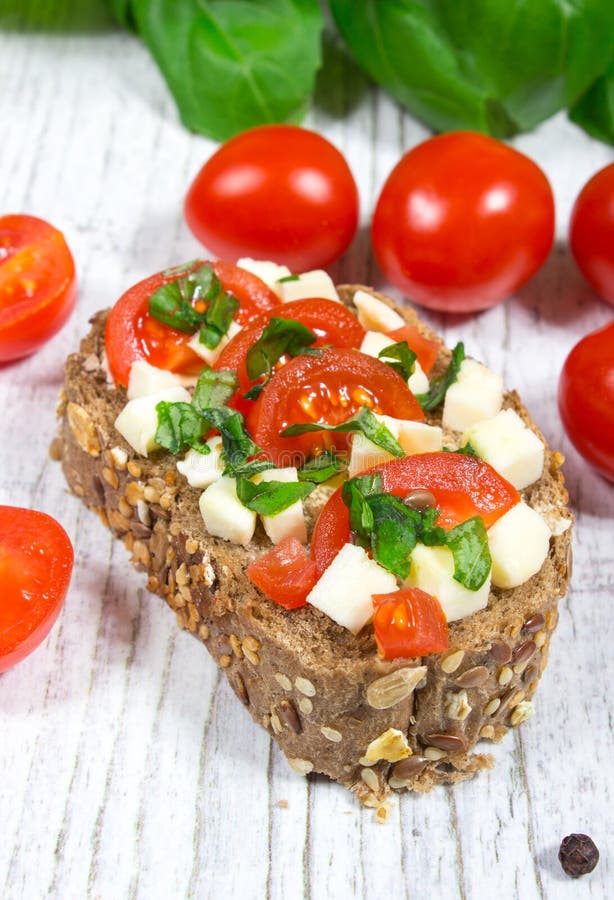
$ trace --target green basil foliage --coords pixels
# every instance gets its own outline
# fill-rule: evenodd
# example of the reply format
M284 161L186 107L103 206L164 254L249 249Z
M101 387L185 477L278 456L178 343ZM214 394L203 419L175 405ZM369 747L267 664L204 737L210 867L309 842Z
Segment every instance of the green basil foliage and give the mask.
M478 590L485 583L491 568L491 557L489 551L486 529L483 520L480 516L476 516L451 529L447 534L446 544L453 553L455 566L454 578L470 590Z
M329 451L325 451L307 462L302 468L298 470L298 478L302 481L307 481L315 483L323 483L341 472L346 470L347 466L346 462L339 457Z
M272 516L281 512L296 502L305 498L315 489L316 485L312 483L294 482L264 481L257 484L240 475L237 479L237 496L243 505L259 514Z
M429 391L423 394L417 394L416 398L425 412L433 410L443 402L446 393L448 389L457 379L461 364L465 357L464 344L459 341L452 352L452 357L449 365L445 373L439 378L432 381L430 385Z
M298 423L287 428L280 432L281 437L293 437L312 432L325 431L333 433L361 433L375 444L396 457L401 457L405 455L403 450L388 428L381 422L377 418L368 407L362 407L355 417L335 426L328 425L321 423Z
M305 326L297 321L273 317L265 327L260 337L248 351L246 359L246 368L250 380L255 380L263 375L269 376L272 372L274 366L282 356L287 355L293 357L300 354L317 340L316 335Z
M571 110L570 118L586 130L591 135L610 144L614 144L614 59L602 77L598 79Z
M417 354L411 349L406 340L393 344L382 349L378 354L378 358L395 370L406 382L414 372Z
M209 428L207 423L190 403L161 401L156 407L158 418L158 424L155 439L157 444L175 454L182 452L187 447L192 448L203 454L209 453L210 449L203 439Z
M199 376L192 399L193 406L200 412L207 409L224 407L230 400L238 388L238 379L236 373L231 370L214 370L207 365Z
M475 449L470 442L468 442L459 448L454 450L450 448L443 447L443 452L458 454L461 454L469 456L477 457L478 455Z

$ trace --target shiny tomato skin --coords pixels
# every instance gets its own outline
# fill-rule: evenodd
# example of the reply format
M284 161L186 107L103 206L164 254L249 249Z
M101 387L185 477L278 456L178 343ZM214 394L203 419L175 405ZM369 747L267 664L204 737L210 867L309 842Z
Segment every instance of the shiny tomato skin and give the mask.
M109 314L105 331L105 347L108 364L115 383L127 386L131 366L136 359L144 359L154 366L184 374L198 374L203 368L204 362L187 345L192 336L161 323L149 315L149 299L158 288L178 279L177 271L170 269L155 274L135 284L120 297ZM259 278L236 266L222 261L210 263L225 290L233 294L242 302L235 318L240 325L262 312L272 308L279 303L279 299ZM195 261L194 266L202 265L202 261Z
M278 370L259 396L248 418L248 426L255 441L278 466L302 465L307 458L333 445L338 453L349 449L349 435L323 432L309 433L295 437L280 437L280 431L296 423L315 422L336 425L347 420L365 405L377 412L401 418L419 421L424 420L424 413L403 379L389 366L356 350L340 348L323 349L320 356L298 356Z
M466 313L489 308L513 293L531 278L546 260L554 239L554 199L548 180L540 168L526 156L489 136L471 132L452 132L429 139L408 152L392 171L381 192L372 221L372 243L379 265L390 282L422 306L446 312Z
M402 657L417 657L446 650L449 645L449 636L446 616L438 599L418 588L404 588L387 594L372 595L375 608L373 621L375 638L380 657L390 660Z
M596 293L609 303L614 305L614 162L599 171L584 185L575 202L570 219L569 236L570 249L578 266Z
M285 537L272 549L248 565L246 572L249 579L272 600L286 609L291 610L305 605L307 596L317 581L316 565L307 554L303 545L295 537Z
M60 330L72 312L77 298L77 286L74 260L62 234L46 221L23 213L0 216L0 362L15 360L31 354Z
M42 512L0 505L0 673L22 660L38 646L47 635L58 616L69 586L74 557L72 545L65 531L56 520Z
M448 529L479 514L488 528L521 499L518 491L483 460L463 454L432 452L403 457L373 468L369 472L382 472L382 491L401 497L416 489L427 489L435 498L435 507L440 513L437 524ZM310 551L320 574L327 568L340 550L350 539L349 513L338 488L323 508L315 524Z
M187 223L197 238L211 251L221 257L235 261L244 256L278 262L297 272L324 267L342 255L351 242L358 226L358 191L351 172L343 156L329 141L314 132L292 125L265 125L242 132L223 144L205 163L192 184L186 198L184 212Z
M574 447L596 470L609 480L614 481L614 321L604 327L586 336L574 346L563 365L558 388L558 405L564 427Z

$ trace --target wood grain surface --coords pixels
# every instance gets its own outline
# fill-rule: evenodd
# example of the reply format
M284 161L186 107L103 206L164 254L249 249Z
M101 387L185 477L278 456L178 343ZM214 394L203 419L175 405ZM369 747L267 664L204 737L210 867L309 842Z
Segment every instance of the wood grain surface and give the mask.
M495 747L496 767L470 783L394 800L389 821L383 826L348 793L321 777L300 778L236 700L204 650L151 594L97 519L66 492L60 470L48 457L64 357L76 346L93 312L112 303L127 286L150 273L196 256L201 251L182 220L181 205L188 184L215 144L184 130L153 61L133 36L116 30L92 0L83 1L79 26L68 29L67 20L44 21L45 3L24 2L24 16L11 16L0 0L0 211L35 213L63 229L77 261L80 289L78 307L64 330L35 356L0 370L0 502L43 509L62 521L76 547L73 583L57 626L36 653L0 678L0 893L2 900L156 898L383 898L568 900L614 897L613 822L614 621L614 489L586 468L563 435L555 404L558 374L566 354L579 337L612 318L613 311L594 296L574 269L564 238L573 198L589 175L614 158L612 149L591 140L561 115L512 143L542 164L556 192L558 242L545 268L519 295L487 313L464 319L425 314L425 319L452 342L463 337L469 352L504 374L507 386L517 388L552 444L562 449L576 522L574 578L536 701L537 715ZM330 271L337 281L364 282L389 291L371 256L367 226L377 193L400 154L429 134L338 56L306 122L343 150L359 182L363 225L350 250ZM592 876L573 882L562 873L556 856L561 838L574 830L591 834L601 849L601 861Z

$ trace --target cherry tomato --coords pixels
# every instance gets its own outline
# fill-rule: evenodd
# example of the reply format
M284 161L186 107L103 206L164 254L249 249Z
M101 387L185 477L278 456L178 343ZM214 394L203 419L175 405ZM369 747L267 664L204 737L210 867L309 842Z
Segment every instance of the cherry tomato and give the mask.
M606 326L586 336L573 348L565 361L559 381L558 400L560 414L566 431L574 447L597 471L610 480L614 480L614 321Z
M0 672L5 670L22 660L43 641L57 618L69 586L74 556L71 543L66 533L56 520L41 512L9 506L0 506Z
M583 187L576 200L571 214L569 234L570 249L578 266L595 291L608 302L614 305L614 162L595 174Z
M255 441L278 466L302 465L307 458L332 447L339 453L348 449L350 435L328 432L316 432L294 437L280 437L282 430L296 423L315 422L336 425L350 418L364 405L376 412L407 419L424 420L423 411L404 380L389 366L379 360L352 349L331 348L323 350L321 356L299 356L291 360L276 373L259 396L248 418L248 426Z
M445 614L437 598L417 588L405 588L388 594L373 595L375 610L373 622L376 642L380 656L389 660L401 657L414 657L445 651L449 645L447 621Z
M0 217L0 362L17 359L32 353L53 336L66 322L75 305L77 294L75 268L73 258L62 234L47 222L29 215L7 215Z
M489 465L479 458L460 454L435 452L414 455L392 460L368 471L382 473L382 491L403 497L416 488L431 491L435 499L435 507L440 513L437 524L448 529L479 514L488 528L521 499L518 491ZM350 539L349 513L338 488L320 512L312 537L311 552L320 574L327 568L340 550Z
M342 154L323 137L311 131L293 125L266 125L242 132L224 144L206 162L196 177L186 197L184 212L187 223L195 235L209 250L222 257L235 261L242 256L273 260L299 272L328 265L347 249L356 231L358 222L358 192L351 172Z
M452 132L427 140L407 153L388 177L378 200L372 224L372 240L376 258L389 281L423 306L443 311L464 313L489 308L514 292L534 275L548 256L554 237L554 202L550 185L540 168L523 154L488 136L470 132Z
M315 563L309 558L303 545L295 537L285 537L271 550L248 565L246 572L251 581L272 600L288 610L297 608L305 605L307 596L316 582L317 576Z
M411 349L416 353L418 362L425 373L428 374L432 368L438 355L441 345L439 342L430 340L423 336L417 327L410 324L407 324L386 334L395 342L399 342L406 341Z
M203 368L203 360L186 345L192 336L161 323L149 315L149 299L158 288L177 279L177 270L170 269L156 274L137 283L122 295L111 310L107 322L105 334L105 349L110 370L116 384L127 385L131 366L136 359L144 359L159 368L167 369L184 374L198 374ZM279 298L258 278L245 270L226 262L217 261L210 264L225 290L233 294L242 304L235 317L239 325L249 321L258 314L279 304ZM194 267L203 263L196 261Z

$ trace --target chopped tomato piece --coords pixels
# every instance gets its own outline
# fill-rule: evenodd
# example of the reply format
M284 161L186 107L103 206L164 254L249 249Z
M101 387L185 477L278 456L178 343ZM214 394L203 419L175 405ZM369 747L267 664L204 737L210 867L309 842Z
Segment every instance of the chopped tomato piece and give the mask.
M305 605L307 596L317 581L316 565L308 556L304 547L295 537L285 537L272 549L248 565L246 572L250 580L272 600L286 609L294 609Z
M380 656L389 660L401 657L414 657L440 652L448 648L449 640L446 616L437 598L417 588L405 588L391 593L373 595L375 610L373 622L376 642Z
M407 324L387 333L387 336L391 338L395 343L406 341L411 349L416 353L418 361L424 372L428 374L432 368L442 346L439 342L430 340L425 337L415 325Z

